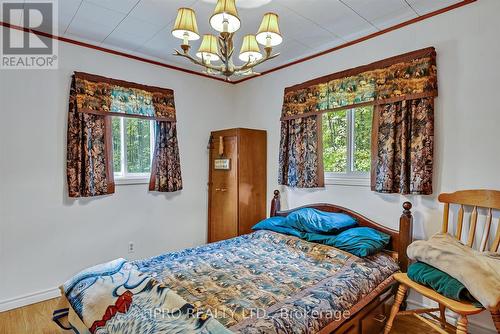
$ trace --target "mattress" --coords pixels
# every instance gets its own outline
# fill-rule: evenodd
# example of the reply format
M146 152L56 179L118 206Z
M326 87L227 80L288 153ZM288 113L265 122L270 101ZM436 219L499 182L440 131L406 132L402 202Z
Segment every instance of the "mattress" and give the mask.
M388 254L381 252L371 257L359 258L330 246L308 242L298 238L269 231L259 231L240 237L132 262L139 271L153 277L170 288L197 309L210 315L234 333L316 333L327 326L331 330L342 323L391 283L393 273L399 270L395 260Z

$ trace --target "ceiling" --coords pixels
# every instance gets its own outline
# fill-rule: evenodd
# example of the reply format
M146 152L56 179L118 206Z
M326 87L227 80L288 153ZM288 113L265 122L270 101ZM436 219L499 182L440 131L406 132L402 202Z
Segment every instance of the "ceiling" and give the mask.
M276 12L280 17L280 28L285 41L275 49L281 56L259 66L256 71L264 71L345 43L462 1L458 0L272 0L236 0L242 24L241 29L236 33L235 46L238 52L243 34L256 33L263 14L269 11ZM180 47L180 41L170 34L178 7L190 7L195 9L200 33L216 33L209 25L208 20L215 6L216 0L58 0L58 29L56 35L140 56L184 68L199 70L199 68L183 59L172 56L173 49ZM22 26L22 17L13 17L9 23ZM199 46L200 40L191 43L195 49Z

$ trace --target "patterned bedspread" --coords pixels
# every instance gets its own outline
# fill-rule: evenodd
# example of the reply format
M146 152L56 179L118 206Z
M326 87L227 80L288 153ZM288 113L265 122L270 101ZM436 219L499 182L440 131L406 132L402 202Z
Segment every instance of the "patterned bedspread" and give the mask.
M334 321L341 324L358 303L400 268L389 255L382 253L362 259L329 246L308 242L295 237L268 231L258 231L251 234L228 240L132 262L143 273L150 275L175 291L178 295L201 311L206 312L232 331L242 333L315 333Z
M231 332L208 314L197 310L183 299L171 289L149 275L142 273L123 259L119 259L95 266L82 271L64 284L62 289L76 316L72 318L77 321L71 322L71 329L77 334L182 334L186 333L209 334L227 334ZM55 311L54 316L63 314L71 316L63 309Z

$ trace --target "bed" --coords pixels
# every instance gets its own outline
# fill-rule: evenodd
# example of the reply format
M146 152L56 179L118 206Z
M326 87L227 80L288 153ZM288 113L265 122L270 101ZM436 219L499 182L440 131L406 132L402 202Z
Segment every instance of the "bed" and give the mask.
M114 329L101 333L182 333L189 332L187 323L151 319L142 314L139 322L132 309L139 299L133 294L138 290L151 292L153 286L174 295L179 309L196 311L196 321L188 324L199 333L323 333L374 333L382 329L385 321L385 304L393 297L395 283L391 274L407 268L406 248L411 241L412 220L410 202L405 202L398 231L382 226L351 210L331 204L314 204L305 206L323 211L345 213L355 218L360 226L372 227L391 236L391 241L384 251L365 258L360 258L330 246L306 241L299 238L270 231L257 231L240 237L131 262L123 260L102 267L86 270L67 282L63 288L70 305L67 312L59 310L54 314L58 322L81 333L99 333L99 326L104 328L109 319L121 317L120 321L114 321ZM117 285L113 292L115 299L104 299L107 308L91 312L106 315L97 322L83 322L82 307L89 299L95 304L95 297L82 297L87 288L103 277L103 273L115 275L110 281ZM281 212L279 191L275 191L271 206L271 216L286 216L299 208ZM128 282L123 285L115 274L125 270ZM142 298L141 302L154 304L150 301L158 296L156 292L153 297ZM144 309L147 304L137 305L137 310ZM163 331L151 329L162 327L169 328ZM126 326L135 326L133 331Z

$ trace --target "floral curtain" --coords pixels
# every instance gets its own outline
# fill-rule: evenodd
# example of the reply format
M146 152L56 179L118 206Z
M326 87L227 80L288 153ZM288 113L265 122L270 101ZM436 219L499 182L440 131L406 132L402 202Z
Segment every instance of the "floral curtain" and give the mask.
M177 136L176 124L172 122L156 121L155 132L155 149L153 159L152 169L149 187L149 191L170 192L178 191L182 189L182 183Z
M372 190L384 193L418 194L423 195L432 194L433 147L434 135L434 117L433 98L424 98L383 105L378 107L378 114L374 123L377 136L377 141L373 147L372 152L375 163L375 174L372 180Z
M77 104L77 90L86 89L73 78L70 91L67 137L67 178L69 197L85 197L102 195L114 193L114 187L112 166L108 140L110 128L109 122L105 116L83 113L78 112ZM107 101L103 100L98 102L99 105L108 106ZM93 100L97 103L97 98Z
M177 141L174 96L172 90L142 85L79 72L75 72L72 82L69 101L68 129L67 142L67 174L69 197L85 197L114 193L112 150L111 116L131 117L154 120L156 124L155 148L151 178L155 185L150 190L164 192L176 191L182 189L179 153Z
M320 120L318 116L310 116L308 117L293 119L282 122L281 129L281 136L279 162L279 184L286 185L293 187L306 188L320 187L324 186L324 175L322 172L322 151L318 145L322 142L318 139L321 135Z
M404 101L416 101L418 107L424 103L419 101L426 101L425 106L433 112L432 101L437 95L437 73L434 48L427 48L333 74L290 87L285 89L281 120L281 134L279 180L281 184L297 187L323 187L323 170L321 140L321 115L326 112L369 105L377 106L376 111L392 107L397 115L408 106ZM422 169L417 177L415 168L408 176L413 177L412 182L402 173L400 182L405 185L397 188L397 192L424 193L433 188L428 183L432 183L432 164L426 163L426 167ZM389 192L388 188L374 185L376 178L377 184L384 178L395 179L391 175L387 175L388 168L374 168L390 161L389 150L378 151L372 164L372 188L376 191ZM418 146L419 139L411 136L422 136L417 132L406 132L405 138L413 144L413 153L408 158L411 165L417 167L418 163L411 160L426 156L432 160L432 150ZM377 131L386 129L391 119L379 118L384 122L374 128L374 135L381 148L390 146L392 139ZM418 125L422 128L433 128L433 117L427 117ZM424 139L425 145L432 144L432 139ZM391 185L391 192L396 192L395 188ZM400 171L394 169L393 174ZM414 115L418 118L422 115Z

